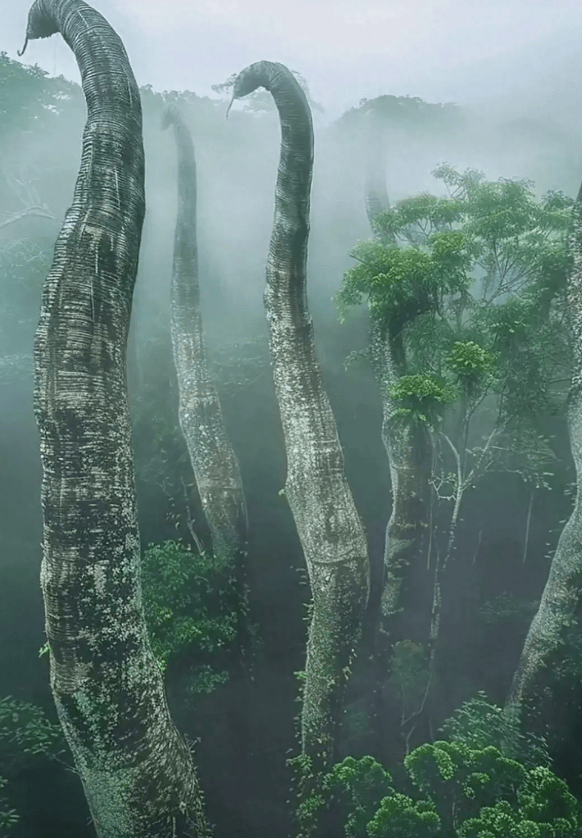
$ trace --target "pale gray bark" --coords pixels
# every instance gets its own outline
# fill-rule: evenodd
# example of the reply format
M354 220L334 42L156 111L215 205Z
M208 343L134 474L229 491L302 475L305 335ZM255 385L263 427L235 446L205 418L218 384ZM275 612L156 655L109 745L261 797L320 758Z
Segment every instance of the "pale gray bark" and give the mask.
M237 665L232 674L234 681L230 708L232 757L243 774L232 795L244 811L247 801L249 744L247 734L249 693L248 670L250 638L248 628L248 595L246 581L246 565L248 534L247 508L239 464L228 436L218 395L210 368L202 320L198 274L196 201L197 191L195 154L191 135L175 105L165 109L162 119L163 129L172 125L177 147L178 171L178 207L174 246L171 297L171 328L173 351L179 390L179 418L212 541L212 550L216 564L230 584L232 606L237 618Z
M302 719L302 747L316 771L334 761L343 704L343 693L369 593L369 564L366 537L344 473L343 452L315 353L312 320L307 306L306 268L313 155L313 131L310 109L304 93L291 72L281 64L262 61L242 70L235 82L232 100L243 97L262 85L272 93L281 119L281 150L275 197L275 216L267 264L267 285L264 298L269 326L275 388L279 404L287 455L286 493L305 555L313 598L312 617L309 631Z
M581 490L582 472L582 187L573 208L573 233L571 241L573 250L574 266L568 282L568 303L573 351L573 374L568 409L568 423L571 449L576 470L577 492L573 510L561 534L538 609L530 626L506 702L506 712L520 717L525 700L532 695L537 675L547 663L552 653L556 651L575 614L582 592L582 494Z
M78 60L88 110L81 161L73 199L56 242L53 261L45 284L35 346L35 409L39 429L43 470L42 493L44 532L41 577L51 669L51 685L58 714L82 782L99 838L147 838L207 834L200 792L189 749L170 718L162 677L149 644L144 616L140 577L140 552L126 383L126 344L144 212L144 167L140 95L121 40L101 15L81 0L36 0L29 13L26 42L60 32Z

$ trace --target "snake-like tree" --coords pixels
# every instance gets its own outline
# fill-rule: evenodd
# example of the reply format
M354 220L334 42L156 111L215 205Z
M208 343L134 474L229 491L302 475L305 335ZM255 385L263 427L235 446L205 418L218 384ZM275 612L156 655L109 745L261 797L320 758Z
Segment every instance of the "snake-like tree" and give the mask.
M99 838L153 838L184 834L198 837L208 835L199 787L189 748L171 721L161 674L149 644L144 616L140 577L140 552L126 383L126 345L145 206L141 98L122 42L106 20L83 0L37 0L30 9L24 53L28 41L60 32L78 60L87 107L81 161L72 203L56 241L52 264L45 284L35 346L35 411L40 434L44 528L41 580L50 653L51 685L58 715L79 773Z
M240 776L233 794L242 812L247 804L248 759L250 748L248 733L250 638L248 628L248 601L246 579L248 520L245 495L238 461L231 444L224 421L220 401L210 368L201 312L198 270L196 201L197 197L196 162L191 134L175 105L168 105L162 116L162 129L172 125L177 148L178 176L178 206L174 245L171 291L171 330L174 358L179 390L179 419L211 537L215 565L223 574L237 620L237 661L231 676L234 680L230 706L232 759L238 767Z
M313 600L308 642L302 717L302 750L317 771L334 760L343 706L344 689L369 593L369 563L366 537L344 473L344 460L336 426L315 353L312 319L307 305L306 270L313 157L313 129L310 109L304 92L292 73L282 64L262 61L245 68L234 81L233 100L246 96L262 85L272 94L279 113L281 125L281 148L275 196L275 215L267 263L264 300L269 327L269 339L276 393L279 405L287 456L287 473L284 492L292 511L305 556Z

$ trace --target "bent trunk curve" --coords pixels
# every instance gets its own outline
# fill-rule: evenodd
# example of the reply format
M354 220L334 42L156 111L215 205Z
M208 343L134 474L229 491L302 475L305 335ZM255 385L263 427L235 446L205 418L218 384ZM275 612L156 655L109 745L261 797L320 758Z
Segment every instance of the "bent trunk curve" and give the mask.
M210 368L200 305L196 224L196 206L197 188L195 154L191 135L176 106L168 106L162 116L162 128L173 127L178 159L178 209L175 233L171 295L171 330L174 358L179 390L179 418L211 538L216 567L223 574L230 606L236 615L237 641L237 662L231 676L234 682L229 705L232 759L240 774L232 795L245 819L248 794L249 767L248 762L250 747L247 731L250 696L250 635L248 623L248 592L246 580L248 521L244 489L238 461L228 436L219 399Z
M174 246L171 299L171 327L174 358L178 379L180 402L179 412L180 424L188 449L202 504L211 534L213 551L217 559L230 567L238 567L245 556L248 530L246 503L239 464L228 437L218 395L210 369L201 313L198 273L196 222L196 167L192 139L175 106L165 110L164 125L173 125L178 154L178 210Z
M140 574L140 551L126 382L126 344L144 213L144 166L140 96L123 44L106 20L82 0L36 0L29 13L27 41L60 32L78 60L87 107L82 156L73 198L55 245L53 261L45 284L35 344L35 411L39 429L43 470L42 493L44 532L41 580L50 653L51 685L61 725L71 748L99 838L167 837L179 831L200 837L207 834L198 782L187 745L171 721L161 674L150 647L144 618Z
M287 458L286 494L305 555L313 599L312 618L309 631L302 719L302 749L317 772L334 761L343 707L343 693L369 593L369 565L366 537L345 476L343 452L315 353L312 322L307 303L306 268L313 155L313 127L306 95L292 74L284 65L263 61L244 69L235 80L233 99L239 98L262 86L272 93L281 120L281 149L275 196L275 216L267 264L267 283L264 298L269 328L274 380L284 434Z

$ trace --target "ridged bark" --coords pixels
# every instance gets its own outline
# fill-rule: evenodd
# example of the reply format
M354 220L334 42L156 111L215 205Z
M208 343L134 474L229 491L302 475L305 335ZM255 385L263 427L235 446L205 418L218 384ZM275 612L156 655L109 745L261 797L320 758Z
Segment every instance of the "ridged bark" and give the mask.
M173 350L179 390L179 422L188 449L202 504L211 535L214 555L222 562L234 567L243 562L247 540L247 511L239 464L227 434L218 395L210 369L200 307L196 225L196 168L192 138L175 106L165 110L163 126L172 124L178 152L178 213L175 233L171 296L171 327Z
M392 493L392 509L386 530L384 556L384 576L381 602L382 630L388 633L391 643L406 638L421 641L424 635L422 627L416 629L417 636L410 635L415 621L407 620L407 612L417 600L417 593L412 589L421 577L421 564L424 560L423 546L426 540L428 507L430 495L431 443L427 428L403 426L396 412L399 406L391 396L390 391L404 370L398 370L395 358L394 342L388 337L379 335L379 329L373 327L371 336L374 367L381 394L383 412L382 439L389 461Z
M275 216L267 264L267 285L264 298L269 328L274 380L284 434L287 457L287 475L284 489L305 555L313 601L308 643L302 718L302 749L317 771L334 761L342 713L344 688L369 593L369 564L366 537L345 476L343 452L315 353L312 320L307 306L306 268L313 155L313 132L311 114L305 94L291 72L283 65L264 61L252 65L241 72L234 83L233 99L244 97L261 85L272 93L281 120L281 150L275 196Z
M576 470L577 490L574 508L561 534L542 596L538 610L531 623L506 703L506 712L520 717L524 701L531 696L537 674L546 664L550 656L558 647L565 631L574 615L582 595L582 360L582 186L573 209L573 232L571 241L573 250L574 266L568 282L568 305L573 348L573 374L568 409L568 423L571 449Z
M191 134L175 106L168 106L161 119L163 129L172 125L177 147L178 173L178 209L175 233L171 295L171 328L173 351L179 390L179 422L187 447L212 542L212 550L218 566L230 585L231 602L237 617L237 666L232 674L235 688L231 697L231 732L234 760L242 775L234 793L240 807L245 808L248 776L247 762L250 746L247 735L249 690L247 664L249 660L248 601L246 581L246 565L248 534L248 517L240 468L225 427L219 398L210 369L201 313L198 273L196 200L197 190L195 155Z
M35 410L40 434L44 528L41 580L50 653L51 685L58 714L85 791L99 838L142 838L207 835L200 792L189 749L170 718L162 677L149 645L144 616L140 576L140 552L126 383L126 344L144 212L144 167L140 95L122 42L104 18L82 0L36 0L29 13L26 42L60 32L77 59L88 109L80 167L73 199L56 242L53 261L43 291L41 314L35 342Z

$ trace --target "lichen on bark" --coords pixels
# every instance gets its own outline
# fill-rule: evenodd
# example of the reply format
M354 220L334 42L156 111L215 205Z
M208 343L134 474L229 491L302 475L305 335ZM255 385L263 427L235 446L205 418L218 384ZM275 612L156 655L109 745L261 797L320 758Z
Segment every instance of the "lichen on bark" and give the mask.
M126 383L126 345L145 205L142 118L139 92L121 40L100 13L80 0L36 0L29 13L26 42L60 32L78 60L87 107L81 162L73 198L55 245L52 264L43 291L40 319L35 342L35 411L39 429L42 465L43 553L41 576L51 668L51 686L58 714L80 776L99 838L165 838L175 834L208 835L199 787L189 748L170 718L162 677L149 644L143 610L140 574L140 552Z
M310 110L305 94L291 72L283 65L262 60L242 71L234 83L233 100L247 95L261 85L272 93L281 120L281 149L275 196L275 215L267 263L267 284L264 297L268 323L275 389L279 405L287 455L287 474L284 491L292 511L306 560L313 601L307 648L306 674L302 715L302 751L316 773L334 761L343 707L343 694L369 593L369 563L366 537L345 476L343 454L315 352L312 320L307 305L306 268L313 155L313 130Z

